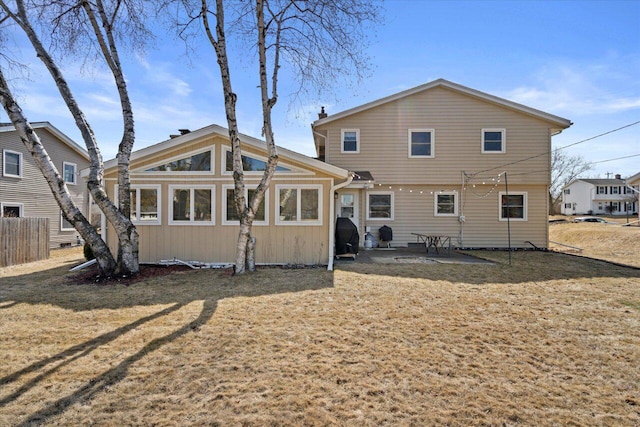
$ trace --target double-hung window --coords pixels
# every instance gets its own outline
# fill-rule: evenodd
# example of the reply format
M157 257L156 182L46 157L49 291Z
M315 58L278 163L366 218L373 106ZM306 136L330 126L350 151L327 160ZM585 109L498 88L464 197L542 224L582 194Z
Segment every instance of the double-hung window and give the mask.
M499 220L506 221L507 219L512 220L527 221L527 192L509 192L508 194L505 192L499 192Z
M0 203L1 217L10 218L16 218L23 217L23 205L19 203Z
M22 153L14 151L8 150L3 150L3 176L7 177L20 178L22 177L23 170L23 158Z
M392 192L369 192L367 195L367 220L394 220L394 198Z
M434 157L434 139L435 133L434 129L408 129L409 158L430 158Z
M276 188L278 205L276 215L276 225L322 225L322 194L320 185L299 185L295 186L283 185L277 185Z
M359 153L360 149L360 133L359 129L341 129L341 153Z
M199 185L186 186L174 185L169 185L169 192L170 201L169 206L169 225L215 225L214 209L215 186Z
M77 165L74 163L63 162L63 178L66 184L76 185L77 181L76 179L77 175Z
M596 190L596 194L607 194L607 187L605 186L597 186Z
M223 206L222 211L224 215L222 222L223 225L239 225L239 217L236 208L234 198L234 185L224 185L223 188L224 195L222 200ZM268 225L269 190L267 190L262 201L261 202L255 215L253 225ZM245 188L245 196L246 202L248 205L255 193L255 188Z
M456 216L458 211L457 206L457 192L440 192L434 194L434 201L435 207L434 216Z
M60 231L75 231L75 229L73 225L67 220L62 211L60 211L61 220L60 223Z
M161 185L132 185L130 188L130 217L132 222L137 225L161 225L161 215L160 211L161 201ZM117 199L118 188L116 184L115 190Z
M486 129L482 129L481 136L482 134L482 146L481 153L506 153L506 130L498 128L488 128Z

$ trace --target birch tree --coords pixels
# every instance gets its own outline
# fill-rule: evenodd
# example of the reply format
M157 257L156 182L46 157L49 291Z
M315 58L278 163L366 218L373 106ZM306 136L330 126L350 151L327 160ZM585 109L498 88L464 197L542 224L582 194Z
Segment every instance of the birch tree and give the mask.
M129 162L135 138L133 114L116 41L117 36L124 37L123 31L140 36L148 35L139 17L144 15L140 2L132 0L97 0L93 1L71 0L32 1L27 4L22 0L11 2L0 0L0 7L6 16L18 25L28 38L38 57L48 70L79 129L90 156L90 170L87 183L90 194L116 232L119 244L116 264L107 261L110 255L108 248L91 238L86 238L99 262L103 276L137 274L139 270L138 255L138 234L130 219L130 195ZM123 132L117 155L118 167L118 208L108 196L103 185L104 166L95 135L75 97L57 62L45 47L31 20L28 11L37 12L39 26L51 29L51 39L67 53L80 55L80 48L85 52L93 52L105 62L113 75L122 108ZM66 203L59 204L67 218L82 235L85 220ZM50 164L42 153L38 154L37 144L30 144L23 138L32 155L40 157L39 165L45 176L52 173ZM16 128L29 132L29 126L24 117L9 114ZM65 199L60 185L52 185L51 189L59 203Z
M368 36L373 30L369 25L379 20L379 9L374 2L363 0L326 0L310 1L288 0L259 0L243 2L230 2L215 0L215 7L207 0L181 0L177 2L161 2L163 6L178 4L188 19L178 20L178 27L182 36L190 35L189 29L199 22L207 39L214 49L220 70L233 161L234 203L241 223L236 247L235 273L240 274L255 270L255 240L252 235L253 221L276 169L278 156L272 122L272 113L279 97L278 87L281 70L284 66L297 85L293 91L294 101L312 93L327 96L326 89L340 77L354 77L358 80L367 75L369 69L366 51ZM262 134L265 139L267 154L266 167L258 186L249 200L245 198L244 172L242 166L242 147L239 137L236 109L238 98L233 90L227 39L228 32L244 43L256 56L262 115ZM231 23L227 25L225 15L228 10L232 16Z

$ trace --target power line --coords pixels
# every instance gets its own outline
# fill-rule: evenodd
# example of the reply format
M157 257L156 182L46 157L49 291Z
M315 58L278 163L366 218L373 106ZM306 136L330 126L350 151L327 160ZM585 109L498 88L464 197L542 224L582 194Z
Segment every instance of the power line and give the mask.
M556 148L549 151L511 162L507 163L491 168L479 171L470 175L475 175L486 172L494 170L499 169L529 160L550 154L553 152L561 150L593 140L601 137L621 130L627 128L640 124L640 120L635 122L631 123L609 131L599 134L565 146Z
M588 163L591 164L596 164L620 160L637 157L640 156L640 152L639 154L637 154L626 156L610 159L592 162Z

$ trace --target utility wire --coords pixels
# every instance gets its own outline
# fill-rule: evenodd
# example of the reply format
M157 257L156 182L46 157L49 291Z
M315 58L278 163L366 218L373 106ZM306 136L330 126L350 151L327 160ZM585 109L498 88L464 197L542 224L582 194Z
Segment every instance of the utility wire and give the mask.
M637 121L612 130L611 130L577 142L561 147L556 148L549 151L511 162L491 168L479 171L475 173L468 174L474 176L478 174L498 169L501 169L508 166L550 154L553 152L561 150L593 140L601 137L621 130L627 128L640 124L640 121Z

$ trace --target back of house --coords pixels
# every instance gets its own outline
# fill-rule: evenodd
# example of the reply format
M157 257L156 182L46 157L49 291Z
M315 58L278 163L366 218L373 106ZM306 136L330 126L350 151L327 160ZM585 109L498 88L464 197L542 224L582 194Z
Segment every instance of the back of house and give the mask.
M0 212L3 217L36 217L49 219L49 246L53 248L75 244L79 233L64 219L48 185L36 163L11 124L3 123L0 126L0 149L2 153L2 162L0 172ZM85 215L89 210L88 194L85 183L80 179L80 171L89 166L89 156L85 150L48 122L34 122L32 125L53 162L65 181L72 198Z
M362 234L370 230L375 235L382 226L392 227L394 245L403 246L417 240L415 234L450 236L455 246L500 248L508 246L509 227L512 247L548 247L548 193L550 182L550 162L551 138L572 124L568 120L441 79L349 110L330 115L323 110L312 126L318 157L328 163L354 171L360 178L338 192L337 215L351 218Z

